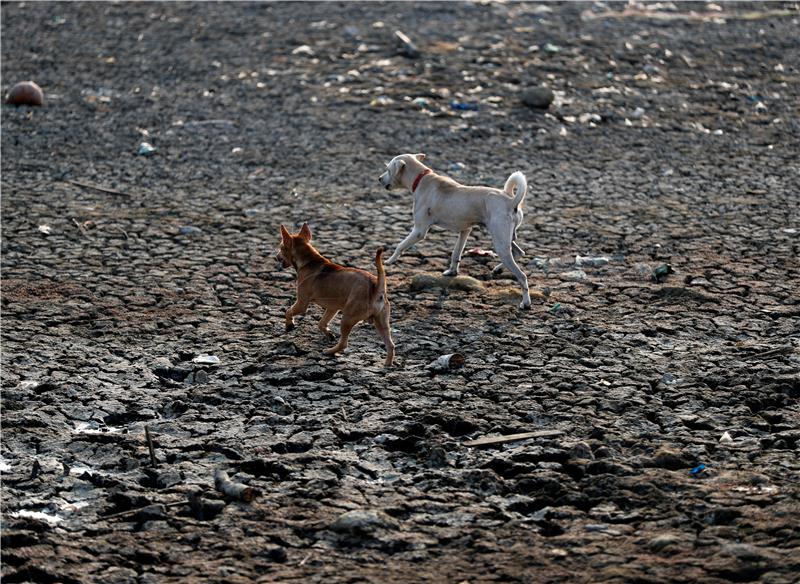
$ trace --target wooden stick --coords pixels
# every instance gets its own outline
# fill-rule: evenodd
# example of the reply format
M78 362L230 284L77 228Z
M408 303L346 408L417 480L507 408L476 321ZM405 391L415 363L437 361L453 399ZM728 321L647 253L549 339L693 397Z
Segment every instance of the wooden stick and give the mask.
M71 180L67 180L63 181L69 184L102 192L115 195L122 196L131 197L131 194L111 189L104 187L78 181Z
M147 506L134 508L124 511L112 514L103 516L98 516L98 518L103 520L121 517L134 514L140 511ZM174 501L176 502L163 503L161 504L166 508L174 507L182 505L186 505L190 504L186 501Z
M225 471L219 470L215 472L215 489L229 497L249 503L259 494L257 490L244 484L233 482Z
M530 432L502 436L488 437L481 438L462 443L466 446L478 447L506 443L533 438L546 437L555 437L563 434L563 432L556 430L546 430L542 431Z
M149 429L149 427L145 424L145 435L149 451L150 458L152 467L157 466L157 462L154 451L154 447L151 435Z

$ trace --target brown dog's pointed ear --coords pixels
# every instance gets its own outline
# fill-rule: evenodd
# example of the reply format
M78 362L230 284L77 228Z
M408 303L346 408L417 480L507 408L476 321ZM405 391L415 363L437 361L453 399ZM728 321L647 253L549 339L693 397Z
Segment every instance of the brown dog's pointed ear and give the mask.
M424 153L419 153L415 155L416 159L421 162L424 160L425 160L426 156Z
M292 245L291 244L291 235L282 223L280 226L280 231L283 243L288 246Z
M312 238L312 234L310 228L307 223L304 222L304 223L299 233L299 234L305 241L310 242Z

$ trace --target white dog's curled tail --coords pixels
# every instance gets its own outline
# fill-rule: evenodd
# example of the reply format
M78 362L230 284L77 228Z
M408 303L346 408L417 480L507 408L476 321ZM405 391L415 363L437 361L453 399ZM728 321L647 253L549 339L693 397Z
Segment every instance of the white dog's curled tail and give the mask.
M505 192L510 195L515 195L513 201L513 209L515 210L519 208L527 192L527 181L523 173L516 171L510 175L505 184L504 189Z

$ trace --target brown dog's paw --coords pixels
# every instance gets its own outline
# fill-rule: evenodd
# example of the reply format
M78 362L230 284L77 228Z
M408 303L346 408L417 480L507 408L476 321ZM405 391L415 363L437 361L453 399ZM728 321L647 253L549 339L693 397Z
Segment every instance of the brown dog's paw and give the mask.
M289 332L295 329L296 327L297 326L293 323L289 323L287 322L285 326L285 332Z

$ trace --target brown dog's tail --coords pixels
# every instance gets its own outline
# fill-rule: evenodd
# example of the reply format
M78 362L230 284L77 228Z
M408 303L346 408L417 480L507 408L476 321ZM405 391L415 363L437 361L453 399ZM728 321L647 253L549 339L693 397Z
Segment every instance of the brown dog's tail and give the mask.
M379 298L382 294L383 298L380 300L385 300L386 294L386 276L382 258L385 249L381 247L376 251L375 260L375 265L377 269L377 287Z

